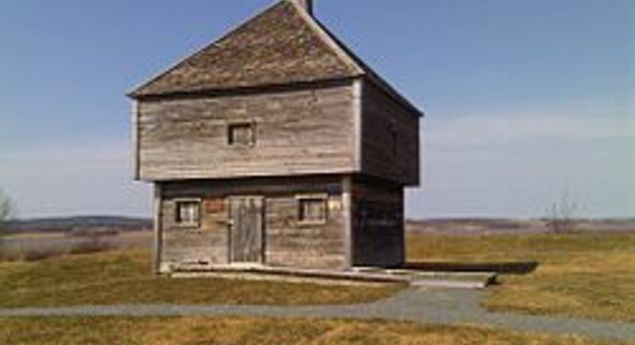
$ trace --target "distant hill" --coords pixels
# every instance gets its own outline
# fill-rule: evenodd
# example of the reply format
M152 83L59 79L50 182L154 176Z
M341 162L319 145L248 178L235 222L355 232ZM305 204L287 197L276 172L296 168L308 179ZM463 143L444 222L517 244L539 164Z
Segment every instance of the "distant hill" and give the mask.
M507 233L543 233L549 231L544 220L536 219L509 219L466 218L462 219L443 219L409 220L407 223L407 231L411 233L466 234L484 234ZM625 219L581 219L575 220L575 231L585 232L594 231L623 232L635 232L635 218L627 218Z
M67 232L90 231L135 231L152 229L152 220L148 219L110 216L81 216L79 217L46 218L17 220L6 222L3 226L6 232Z
M152 219L108 216L84 216L80 217L46 218L10 221L3 225L6 232L81 232L104 231L129 231L150 230L153 226ZM408 220L406 228L409 233L485 234L498 233L540 233L549 231L543 220L535 219L526 220L518 219L493 219L466 218L462 219L442 219ZM635 219L600 219L598 220L576 220L575 231L611 231L616 232L635 231Z

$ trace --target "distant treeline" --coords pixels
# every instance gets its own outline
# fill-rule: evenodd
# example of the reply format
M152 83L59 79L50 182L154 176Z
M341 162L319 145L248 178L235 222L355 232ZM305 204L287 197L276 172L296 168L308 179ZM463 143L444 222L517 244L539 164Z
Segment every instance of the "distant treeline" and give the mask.
M549 228L545 219L518 219L474 218L449 218L445 219L408 220L407 225L408 231L414 233L439 233L476 234L499 233L538 233L549 232ZM573 230L583 232L594 231L628 232L635 231L635 218L625 218L621 219L576 219L572 220L574 225Z
M83 216L81 217L45 218L7 221L3 225L4 231L11 232L74 232L97 231L103 232L114 231L135 231L152 229L152 220L141 218L115 217L111 216Z
M36 219L16 220L5 222L2 227L4 232L73 232L77 233L96 232L112 232L148 230L153 228L152 219L106 216L83 216L80 217L46 218ZM471 233L544 232L548 231L544 219L530 219L526 220L518 219L468 218L450 218L446 219L407 220L407 231L415 233ZM581 219L575 220L575 230L580 231L635 231L635 217L626 219Z

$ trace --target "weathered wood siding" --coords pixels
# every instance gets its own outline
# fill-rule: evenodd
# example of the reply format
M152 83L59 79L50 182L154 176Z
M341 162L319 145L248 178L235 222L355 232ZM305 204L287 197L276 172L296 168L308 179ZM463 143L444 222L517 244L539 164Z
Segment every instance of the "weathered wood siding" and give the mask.
M282 266L333 269L341 269L346 267L345 238L344 225L342 215L342 209L341 194L329 194L327 203L331 205L327 213L327 220L325 224L311 224L303 225L298 222L298 200L292 196L280 196L267 199L266 222L266 231L267 245L266 250L267 264L274 266Z
M264 228L263 220L264 216L264 197L259 196L257 197L232 197L228 199L231 243L231 262L258 263L262 263L264 259L264 240L263 236Z
M353 94L351 81L332 85L285 91L206 97L143 99L138 102L138 163L140 179L154 181L264 176L276 176L327 173L354 172L356 157L354 125ZM256 131L256 143L254 147L237 147L228 145L228 126L233 123L254 122Z
M420 175L420 160L419 115L410 111L387 94L368 82L364 82L362 86L361 123L362 149L362 171L366 174L398 182L404 185L411 186L419 185ZM392 136L396 133L396 143Z
M227 222L228 216L224 200L221 200L222 206L214 210L208 206L217 201L212 198L202 198L201 217L201 223L199 227L182 227L175 224L176 203L179 197L166 190L162 197L161 250L160 256L161 260L161 272L184 268L188 269L220 265L229 263L229 234Z
M162 227L163 241L161 257L164 272L181 268L202 268L230 263L230 242L231 236L228 224L229 214L228 199L234 196L264 196L264 263L273 266L284 266L339 269L346 267L344 228L341 205L341 176L325 176L324 177L280 178L258 178L246 179L187 181L162 183L162 204L163 218ZM298 223L298 201L297 196L314 194L327 195L329 205L327 221L323 224L303 225ZM202 220L200 228L181 228L175 224L175 202L180 199L194 199L202 200Z
M405 249L404 234L404 214L403 203L404 197L403 188L393 183L372 179L356 179L353 184L352 192L353 202L353 253L352 257L354 266L384 266L388 267L397 266L404 262Z

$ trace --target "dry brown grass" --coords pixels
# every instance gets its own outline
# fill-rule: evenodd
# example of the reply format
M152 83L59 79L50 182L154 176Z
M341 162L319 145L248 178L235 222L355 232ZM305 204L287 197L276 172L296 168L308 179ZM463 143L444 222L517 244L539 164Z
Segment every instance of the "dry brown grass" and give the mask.
M85 254L116 250L146 248L150 245L152 232L124 232L115 234L93 233L76 234L54 233L35 233L13 234L0 238L0 261L35 261L62 256L69 254Z
M52 244L48 243L44 240L39 240L14 244L0 243L0 261L37 261L69 254L84 254L101 252L114 249L107 241L100 237L91 236L89 237L77 238L62 244Z
M292 283L205 278L195 279L173 279L151 275L150 253L146 251L125 251L60 257L34 262L0 262L0 307L136 304L262 304L273 305L342 304L368 302L387 297L399 291L402 287L398 285L350 286L332 286L304 283Z
M409 259L415 261L488 262L537 260L540 265L534 274L523 276L503 276L501 286L495 288L485 305L491 309L517 311L533 314L560 314L578 317L635 322L635 234L586 233L559 235L549 234L470 236L416 235L409 238Z
M379 345L384 344L401 345L603 345L624 343L593 341L577 337L559 337L511 332L472 327L427 326L418 324L394 322L286 319L282 320L242 318L176 317L166 318L121 318L76 317L72 318L0 318L0 344L39 345L138 345L142 344L165 345L201 345L205 344L232 345L277 345L281 344L316 345Z

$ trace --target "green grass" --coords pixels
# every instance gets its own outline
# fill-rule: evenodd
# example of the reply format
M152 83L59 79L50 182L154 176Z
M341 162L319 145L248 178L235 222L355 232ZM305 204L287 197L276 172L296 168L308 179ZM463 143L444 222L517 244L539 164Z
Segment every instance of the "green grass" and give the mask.
M203 278L199 279L174 279L152 276L149 254L143 250L131 252L115 252L86 255L66 256L31 262L0 262L0 307L25 307L48 306L137 304L255 304L278 305L331 304L359 303L377 300L392 295L403 287L396 285L366 286L330 286L306 283L290 283Z
M522 276L502 276L502 285L494 288L485 306L495 310L518 311L531 314L556 314L595 319L635 322L635 234L622 234L580 233L563 235L544 234L464 236L450 235L414 235L409 237L408 258L413 261L488 262L536 260L541 264L533 274Z
M0 344L41 345L146 345L201 345L205 344L240 345L276 345L280 344L309 345L379 345L383 344L402 345L549 345L600 345L625 343L593 341L574 336L558 337L471 327L428 326L409 323L368 321L315 320L293 319L276 320L268 319L189 317L151 318L77 317L67 318L0 318Z

